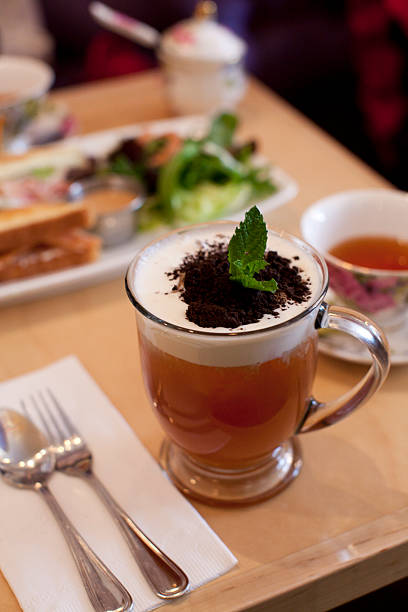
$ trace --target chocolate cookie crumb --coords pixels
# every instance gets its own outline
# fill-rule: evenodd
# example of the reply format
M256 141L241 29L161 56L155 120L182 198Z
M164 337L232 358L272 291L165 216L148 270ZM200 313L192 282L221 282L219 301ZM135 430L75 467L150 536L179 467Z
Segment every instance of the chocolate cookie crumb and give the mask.
M188 320L204 328L223 327L233 329L245 325L258 322L264 315L279 316L279 309L285 309L291 304L305 302L311 295L308 281L302 279L300 267L291 265L291 260L280 256L276 251L266 251L265 258L269 265L254 277L260 280L269 280L273 278L277 281L278 289L275 293L244 288L240 283L230 280L229 274L228 247L224 242L209 244L206 248L201 247L196 253L187 255L180 266L167 274L170 280L179 282L173 288L179 291L182 299L188 306L186 314ZM297 255L292 259L300 259Z

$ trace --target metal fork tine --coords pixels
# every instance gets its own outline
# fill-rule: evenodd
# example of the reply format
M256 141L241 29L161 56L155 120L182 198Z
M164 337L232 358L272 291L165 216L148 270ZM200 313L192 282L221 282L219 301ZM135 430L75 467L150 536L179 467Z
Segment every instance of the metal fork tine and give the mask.
M59 441L54 433L50 427L34 395L31 395L31 400L34 406L38 416L50 442L55 445L59 443Z
M27 419L31 420L30 416L27 410L26 405L24 401L25 400L20 400L20 403L21 409L24 415Z
M58 434L59 438L57 442L62 443L67 436L64 433L54 414L44 396L40 390L38 394L45 410L54 427Z
M68 431L71 436L80 435L77 429L71 421L63 409L62 406L51 389L47 387L47 391L53 402L55 407L59 414Z

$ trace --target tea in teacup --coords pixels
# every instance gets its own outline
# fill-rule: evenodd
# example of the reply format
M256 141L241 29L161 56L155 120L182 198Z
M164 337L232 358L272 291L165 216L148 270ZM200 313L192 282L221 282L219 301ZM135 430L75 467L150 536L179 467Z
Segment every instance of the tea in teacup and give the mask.
M372 269L387 270L408 270L408 242L397 238L386 236L360 236L344 240L334 246L330 249L329 253L339 259L354 265Z

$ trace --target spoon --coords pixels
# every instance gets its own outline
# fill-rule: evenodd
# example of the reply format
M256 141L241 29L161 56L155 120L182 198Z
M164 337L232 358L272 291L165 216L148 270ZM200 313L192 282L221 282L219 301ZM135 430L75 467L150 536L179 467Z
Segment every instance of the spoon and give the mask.
M130 611L133 606L132 598L126 589L86 543L62 510L57 501L47 486L47 481L54 469L55 459L53 454L48 447L48 441L39 429L28 419L19 413L3 407L0 411L0 472L6 482L12 486L23 488L31 488L42 496L53 513L63 533L76 563L88 596L96 612L123 612Z
M113 32L149 48L157 48L160 43L161 33L154 28L127 15L112 9L108 6L100 2L91 2L89 6L89 10L94 19L102 26Z

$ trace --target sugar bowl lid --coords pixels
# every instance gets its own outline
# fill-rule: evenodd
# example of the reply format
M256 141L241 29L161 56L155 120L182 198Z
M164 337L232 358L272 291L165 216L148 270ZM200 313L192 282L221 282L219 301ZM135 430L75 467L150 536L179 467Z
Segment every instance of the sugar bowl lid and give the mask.
M239 61L243 56L246 50L246 43L230 30L216 21L217 9L215 2L209 1L198 2L192 18L181 21L164 32L161 42L161 51L163 55L176 59L212 62L223 62L234 63Z

